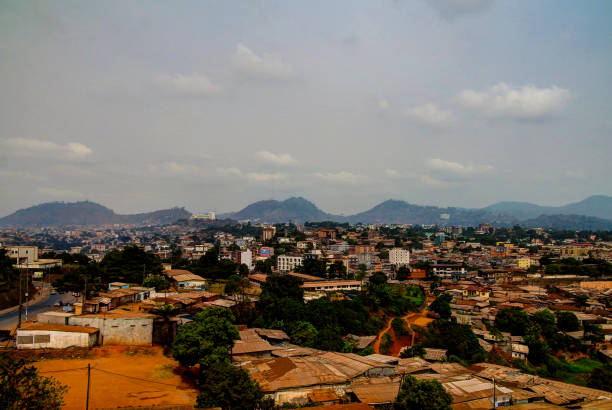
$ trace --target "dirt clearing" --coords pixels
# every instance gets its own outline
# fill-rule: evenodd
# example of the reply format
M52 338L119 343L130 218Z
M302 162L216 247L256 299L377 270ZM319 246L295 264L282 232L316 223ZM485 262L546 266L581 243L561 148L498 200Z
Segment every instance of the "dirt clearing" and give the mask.
M107 348L92 349L88 359L53 359L33 363L43 376L51 376L70 388L64 397L65 409L85 409L87 382L87 365L91 364L90 409L126 406L146 406L168 404L181 404L194 405L198 393L194 381L193 374L180 372L177 367L177 362L163 355L161 348L152 347L142 350L133 350L126 348Z

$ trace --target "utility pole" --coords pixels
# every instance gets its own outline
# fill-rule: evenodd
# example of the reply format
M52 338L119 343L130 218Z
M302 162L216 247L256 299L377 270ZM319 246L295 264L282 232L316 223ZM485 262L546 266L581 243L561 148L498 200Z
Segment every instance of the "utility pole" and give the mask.
M27 322L28 318L28 310L29 292L29 283L27 271L26 272L25 278L26 282L25 295L26 299L25 308L25 319Z
M493 405L495 409L497 407L496 398L496 387L495 378L493 378Z
M21 328L22 305L22 271L20 268L19 273L19 300L18 319L18 323L17 328Z
M91 367L90 363L88 363L87 370L87 384L86 403L86 410L90 409L89 408L90 387L90 381Z

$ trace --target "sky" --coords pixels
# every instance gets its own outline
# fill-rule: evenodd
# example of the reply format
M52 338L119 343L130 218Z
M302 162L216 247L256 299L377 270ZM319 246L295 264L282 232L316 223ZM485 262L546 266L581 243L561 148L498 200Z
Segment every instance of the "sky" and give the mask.
M544 205L562 205L596 194L612 195L612 123L610 99L612 87L612 1L524 0L236 1L0 1L0 216L43 202L93 200L124 214L181 206L193 212L234 212L254 201L304 196L329 213L348 214L363 211L390 197L424 205L480 207L503 200L528 201Z

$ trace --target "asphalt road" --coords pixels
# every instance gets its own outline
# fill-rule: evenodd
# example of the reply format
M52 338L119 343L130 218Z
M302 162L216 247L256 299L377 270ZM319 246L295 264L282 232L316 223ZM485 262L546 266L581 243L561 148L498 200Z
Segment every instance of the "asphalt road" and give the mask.
M73 303L77 301L77 298L68 293L63 294L59 294L52 295L45 301L28 307L28 319L34 319L37 314L50 310L57 309L57 307L53 306L56 302L62 301L62 303ZM16 326L18 319L18 311L14 311L0 316L0 328L5 329ZM25 305L22 314L22 321L25 321Z

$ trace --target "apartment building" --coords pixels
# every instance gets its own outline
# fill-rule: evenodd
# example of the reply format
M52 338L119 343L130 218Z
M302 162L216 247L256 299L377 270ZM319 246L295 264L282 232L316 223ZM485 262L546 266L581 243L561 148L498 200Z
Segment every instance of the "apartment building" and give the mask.
M277 259L277 268L279 271L284 273L293 271L297 266L301 266L303 262L303 256L295 255L280 255Z
M409 250L407 250L400 248L394 248L389 251L389 263L398 267L401 266L408 266L410 261L410 254Z

